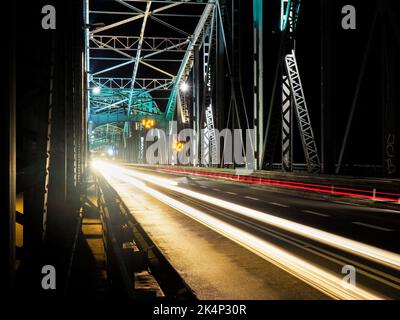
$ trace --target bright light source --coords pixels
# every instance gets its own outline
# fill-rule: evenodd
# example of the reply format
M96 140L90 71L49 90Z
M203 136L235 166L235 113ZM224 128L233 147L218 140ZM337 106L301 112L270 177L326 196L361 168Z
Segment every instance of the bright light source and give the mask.
M182 82L180 86L180 90L183 92L187 92L189 90L189 86L186 82Z
M143 119L142 122L143 127L147 129L153 128L155 125L155 120L153 119Z
M179 152L183 150L183 148L185 145L185 143L181 141L178 141L174 143L173 146L174 149Z
M97 86L92 89L92 93L96 95L100 94L101 90L101 88Z
M107 151L107 153L110 157L114 155L114 152L112 148L109 148Z

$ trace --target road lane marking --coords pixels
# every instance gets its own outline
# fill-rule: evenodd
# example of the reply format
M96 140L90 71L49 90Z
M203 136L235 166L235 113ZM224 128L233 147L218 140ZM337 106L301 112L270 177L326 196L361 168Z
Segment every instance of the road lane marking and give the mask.
M387 209L381 209L378 211L383 211L388 213L399 214L400 214L400 211L393 210Z
M224 192L231 195L237 195L237 193L233 192Z
M302 212L311 214L324 217L329 217L329 215L313 211L309 210L302 210Z
M341 205L356 206L361 207L362 205L355 203L346 202L342 201L333 201L333 202Z
M355 286L348 289L343 287L341 278L320 268L319 267L288 252L271 243L259 238L252 234L218 219L208 214L153 189L133 178L114 175L116 176L109 176L107 180L118 179L123 179L128 182L128 178L133 185L149 195L177 210L207 227L230 239L238 244L293 275L336 299L355 300L363 299L376 300L381 297Z
M382 227L369 224L360 222L351 222L354 224L362 226L369 228L375 229L388 232L392 232L394 230Z
M289 206L282 204L274 202L267 202L270 204L276 206L288 208Z
M251 200L259 201L259 199L257 198L246 196L244 197Z
M317 241L323 243L334 246L334 247L357 255L387 266L394 268L400 268L400 254L398 254L347 238L340 236L315 228L278 217L267 212L258 211L241 205L203 194L184 188L178 186L172 181L147 175L135 170L127 170L115 165L100 161L95 161L92 165L104 176L110 175L116 178L121 178L124 182L128 182L139 188L147 188L146 183L147 181L163 188L183 194L198 200L213 204L213 205L236 212L242 216L254 219L267 224Z

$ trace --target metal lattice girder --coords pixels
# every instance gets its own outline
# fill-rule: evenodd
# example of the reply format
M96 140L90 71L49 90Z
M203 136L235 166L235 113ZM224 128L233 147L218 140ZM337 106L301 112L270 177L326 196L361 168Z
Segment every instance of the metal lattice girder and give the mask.
M281 31L282 31L286 30L289 25L288 31L291 32L289 33L295 32L300 8L301 1L299 0L281 0L281 16L280 27Z
M194 47L198 42L199 40L203 40L201 36L203 35L208 26L212 23L213 19L213 10L215 7L215 0L209 0L204 10L193 34L182 62L175 80L175 84L169 100L166 112L166 120L170 122L173 118L175 111L177 95L177 90L179 90L179 84L182 82L186 82L192 69L193 65L193 59Z
M132 78L123 78L93 77L92 79L93 83L94 83L101 87L116 90L121 89L126 90L130 88L132 84ZM141 90L169 90L172 83L171 79L141 78L137 78L135 82L135 87Z
M100 125L110 123L126 122L130 120L130 116L129 118L126 113L104 113L102 114L90 114L88 120L89 121L95 123L96 125Z
M106 123L106 124L98 126L97 127L92 129L92 132L89 133L89 135L91 143L91 147L92 149L101 147L107 145L115 144L119 139L121 135L123 129L117 126L109 123Z
M299 125L300 133L304 151L306 158L309 172L320 172L320 162L316 143L314 137L313 131L309 114L300 77L294 50L291 54L285 55L286 69L290 83L292 96L293 98L296 114L297 121Z
M203 31L209 21L210 13L215 6L215 0L160 0L154 1L110 0L105 7L103 0L85 0L85 44L88 97L89 120L102 124L106 121L114 121L120 125L123 121L126 130L129 121L136 121L145 117L156 118L159 122L173 119L176 107L176 96L180 82L187 80L193 64L193 49L195 45L201 45Z
M219 161L218 156L218 149L217 145L215 128L214 123L214 119L213 114L212 105L209 105L206 109L205 113L206 117L206 135L208 144L206 147L211 157L211 163L214 164L218 164Z
M219 160L214 121L213 110L213 84L212 68L215 67L215 57L214 53L216 48L216 34L215 30L216 26L216 9L214 9L212 15L212 21L206 30L204 37L203 63L204 71L204 89L205 87L204 95L205 117L205 127L203 147L203 160L204 158L207 165L211 156L211 164L218 164Z
M111 48L123 51L125 50L130 51L138 51L138 45L140 41L140 37L134 36L120 36L98 35L93 35L91 44L90 49L104 49L109 50L111 46ZM151 37L143 37L142 48L141 50L145 52L185 52L189 41L187 38L173 38Z
M153 114L158 115L162 114L157 105L148 91L142 90L117 90L107 89L103 87L101 94L93 94L91 97L91 114L97 114L101 112L112 112L116 111L120 112L123 111L127 112L129 96L133 93L133 98L131 106L133 110L140 111ZM128 111L127 115L131 115Z
M281 15L280 28L283 33L283 49L281 53L282 73L282 167L284 171L292 171L293 167L293 148L292 144L293 130L293 107L295 110L296 118L299 126L300 134L303 147L309 172L320 172L320 163L318 153L304 94L295 55L295 39L301 0L281 0Z
M292 99L291 88L289 78L285 73L282 79L282 163L284 171L292 171Z
M182 124L189 124L190 122L189 108L187 98L185 93L180 91L177 97L177 101L178 107L180 111L181 117L180 121L181 119Z

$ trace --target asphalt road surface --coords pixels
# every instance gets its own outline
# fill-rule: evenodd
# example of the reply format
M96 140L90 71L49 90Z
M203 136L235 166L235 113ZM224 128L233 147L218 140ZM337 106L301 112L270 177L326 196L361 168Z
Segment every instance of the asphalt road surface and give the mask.
M400 298L400 211L372 208L364 206L342 203L336 199L329 201L325 199L317 200L280 189L151 170L100 162L97 167L117 191L147 232L200 298L223 299L322 299L326 298L355 299Z

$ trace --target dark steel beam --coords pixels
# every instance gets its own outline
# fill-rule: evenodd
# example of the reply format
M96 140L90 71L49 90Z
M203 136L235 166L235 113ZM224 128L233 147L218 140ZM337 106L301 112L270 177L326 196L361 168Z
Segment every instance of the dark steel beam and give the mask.
M254 110L253 117L255 133L254 145L256 163L255 168L258 169L262 169L264 141L264 84L263 75L264 65L263 61L264 57L263 52L263 11L263 0L253 0L253 17L254 23L253 27L254 33L254 68Z
M388 177L400 177L400 142L399 144L400 131L398 123L399 115L398 107L400 100L398 90L396 86L396 82L399 78L398 72L393 71L398 70L399 64L396 47L400 42L396 42L394 38L400 39L399 31L396 27L397 21L391 21L391 16L393 9L386 0L378 3L380 11L380 39L381 43L380 47L381 63L381 89L383 129L382 135L383 139L382 148L383 176Z
M196 134L195 148L196 152L195 156L198 157L200 148L200 129L201 125L200 122L201 118L200 103L200 94L201 90L200 86L201 84L200 77L204 78L204 75L200 75L200 54L199 56L200 49L197 45L194 48L194 55L193 78L193 126L195 130Z
M1 108L1 118L5 120L1 126L1 138L3 139L1 146L2 155L0 159L1 182L9 187L1 192L0 237L0 283L3 290L12 289L15 283L16 237L15 232L16 206L15 202L16 192L16 128L15 71L15 41L14 26L15 18L11 19L11 28L8 24L8 38L8 59L4 59L5 68L8 68L9 81L2 87L3 95L4 99ZM12 10L12 14L15 15L15 10Z

